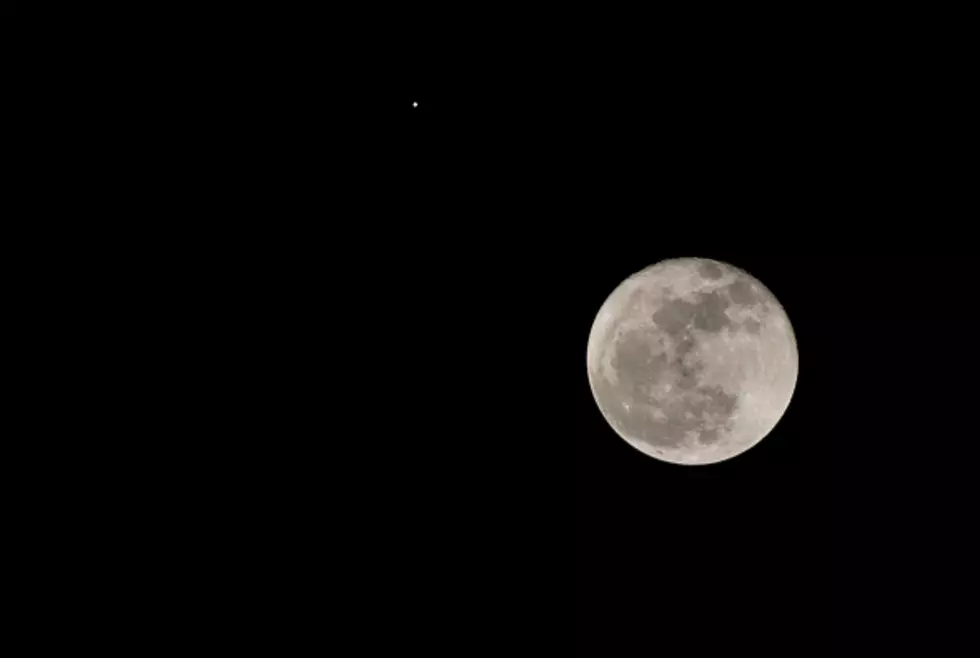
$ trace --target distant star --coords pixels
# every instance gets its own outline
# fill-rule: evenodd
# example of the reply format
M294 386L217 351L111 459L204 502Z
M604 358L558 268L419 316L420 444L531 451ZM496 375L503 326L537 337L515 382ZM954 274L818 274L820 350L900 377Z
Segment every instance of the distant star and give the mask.
M418 103L417 102L413 102L413 107L417 107Z

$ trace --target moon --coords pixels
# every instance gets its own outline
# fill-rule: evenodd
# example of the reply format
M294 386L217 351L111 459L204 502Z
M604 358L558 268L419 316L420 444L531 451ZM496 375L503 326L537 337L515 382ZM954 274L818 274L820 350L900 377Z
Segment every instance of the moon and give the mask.
M592 324L587 347L588 380L600 412L616 433L634 448L661 461L686 465L712 464L730 459L756 445L772 431L789 406L798 377L798 353L794 332L785 311L771 292L757 279L731 264L704 258L681 258L661 261L627 278L606 299Z

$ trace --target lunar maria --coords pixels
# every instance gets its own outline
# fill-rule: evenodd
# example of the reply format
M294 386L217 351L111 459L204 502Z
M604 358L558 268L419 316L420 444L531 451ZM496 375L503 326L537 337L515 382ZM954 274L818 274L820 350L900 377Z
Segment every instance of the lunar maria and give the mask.
M597 314L590 333L587 350L588 380L600 411L615 433L642 453L676 464L709 464L727 460L748 450L771 432L790 405L798 375L798 350L789 318L772 293L757 279L733 265L700 257L665 260L628 277L607 298Z

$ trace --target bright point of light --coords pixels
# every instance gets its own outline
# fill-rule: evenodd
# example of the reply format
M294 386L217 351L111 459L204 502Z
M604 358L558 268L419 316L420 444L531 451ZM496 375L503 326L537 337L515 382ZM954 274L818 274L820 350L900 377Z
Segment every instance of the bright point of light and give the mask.
M413 102L413 107L417 107L418 103L417 102Z

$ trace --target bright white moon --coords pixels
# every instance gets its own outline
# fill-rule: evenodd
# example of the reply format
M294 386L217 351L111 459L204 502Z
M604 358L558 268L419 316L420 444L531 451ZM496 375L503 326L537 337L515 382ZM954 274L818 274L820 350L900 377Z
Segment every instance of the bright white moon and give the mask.
M416 102L414 102L412 103L413 107L417 107L418 103Z
M798 375L798 347L787 315L773 295L755 278L734 266L710 259L688 258L663 261L631 276L614 290L601 307L592 327L587 350L588 380L602 415L621 438L645 454L676 464L707 464L726 460L749 449L769 434L789 406Z

